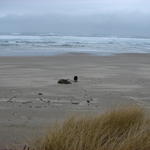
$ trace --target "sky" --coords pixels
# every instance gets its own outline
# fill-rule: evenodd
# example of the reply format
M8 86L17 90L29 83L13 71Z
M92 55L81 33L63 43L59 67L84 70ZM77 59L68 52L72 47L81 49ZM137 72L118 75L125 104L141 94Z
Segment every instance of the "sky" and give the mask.
M30 33L53 33L65 35L86 35L109 36L129 36L150 37L150 33L149 29L150 25L150 0L0 0L0 33L9 32L13 33L17 32Z

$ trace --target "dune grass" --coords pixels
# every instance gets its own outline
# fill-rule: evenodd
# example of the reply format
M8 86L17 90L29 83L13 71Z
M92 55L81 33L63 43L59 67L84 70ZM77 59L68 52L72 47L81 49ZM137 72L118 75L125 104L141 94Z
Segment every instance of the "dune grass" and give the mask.
M99 116L91 117L81 117L83 118L73 117L66 121L61 125L53 127L45 137L39 139L34 145L34 150L150 150L150 122L148 118L146 118L144 113L142 109L137 107L126 108L117 110L110 112L105 113Z

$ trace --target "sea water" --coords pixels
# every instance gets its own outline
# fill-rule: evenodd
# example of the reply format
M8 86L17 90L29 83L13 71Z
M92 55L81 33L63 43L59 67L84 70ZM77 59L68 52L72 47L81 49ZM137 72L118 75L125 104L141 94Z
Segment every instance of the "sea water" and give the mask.
M130 38L108 37L94 37L72 36L61 36L41 34L42 35L37 35L11 34L3 35L5 34L1 35L0 36L0 56L48 56L61 54L66 53L88 53L96 55L110 55L122 53L150 53L150 39L138 38Z

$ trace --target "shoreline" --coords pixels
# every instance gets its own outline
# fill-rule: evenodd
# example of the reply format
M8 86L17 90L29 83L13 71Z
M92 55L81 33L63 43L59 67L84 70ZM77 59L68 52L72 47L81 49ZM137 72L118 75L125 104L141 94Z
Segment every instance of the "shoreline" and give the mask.
M150 55L150 53L113 53L105 55L99 55L98 53L82 52L66 52L62 53L58 53L53 55L11 55L5 56L7 55L1 56L0 54L0 58L4 58L2 57L7 58L7 57L10 58L16 58L14 57L18 58L21 57L19 58L23 57L21 58L26 57L27 59L27 57L31 58L29 57L50 57L65 56L90 56L105 57L119 56L128 55L139 55L143 56L141 55L147 56L145 55Z

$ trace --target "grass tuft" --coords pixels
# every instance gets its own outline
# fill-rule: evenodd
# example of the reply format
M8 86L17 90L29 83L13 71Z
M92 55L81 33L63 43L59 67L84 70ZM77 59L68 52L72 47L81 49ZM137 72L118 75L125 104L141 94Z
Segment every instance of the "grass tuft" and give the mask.
M150 122L148 118L146 118L144 113L142 109L137 107L131 107L129 108L121 109L110 112L105 113L99 116L91 117L87 117L81 118L73 117L62 124L51 129L51 131L44 137L39 139L34 145L34 150L150 150Z

